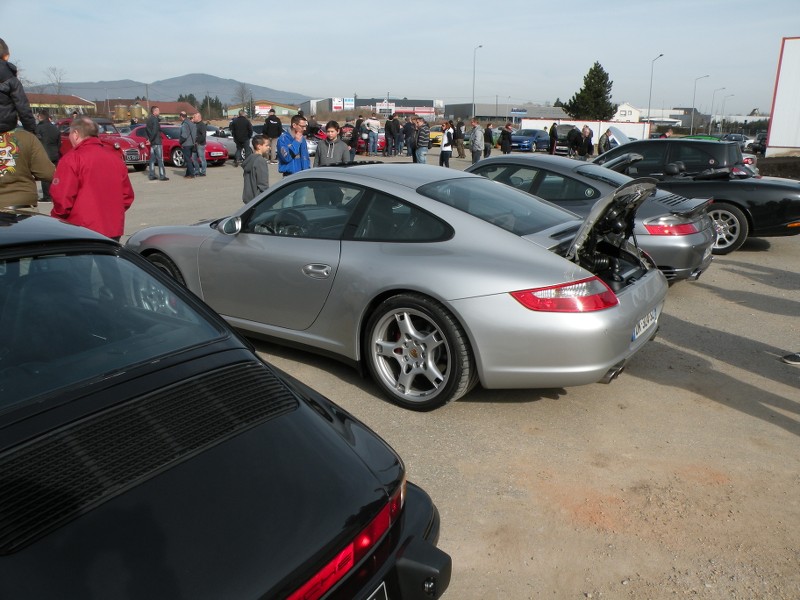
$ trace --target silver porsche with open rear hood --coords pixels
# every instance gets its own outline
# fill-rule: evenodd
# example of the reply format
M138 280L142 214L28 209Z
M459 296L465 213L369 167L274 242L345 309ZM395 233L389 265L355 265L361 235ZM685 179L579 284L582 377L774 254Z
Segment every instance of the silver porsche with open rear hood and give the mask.
M610 381L656 332L668 282L645 253L639 250L632 235L635 211L656 188L651 180L633 180L599 201L586 219L522 192L474 175L418 164L373 164L350 167L322 167L288 177L232 215L192 225L147 228L133 235L127 245L191 289L244 334L308 348L362 367L392 401L411 409L430 410L462 396L478 384L486 388L551 388Z

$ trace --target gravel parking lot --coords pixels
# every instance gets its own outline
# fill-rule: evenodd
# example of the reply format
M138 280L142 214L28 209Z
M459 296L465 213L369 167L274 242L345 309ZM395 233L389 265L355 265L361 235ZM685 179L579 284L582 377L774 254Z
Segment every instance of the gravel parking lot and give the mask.
M440 546L453 557L454 572L447 598L626 598L800 599L800 369L779 362L780 355L800 349L800 237L752 240L734 254L717 258L702 279L671 287L659 334L615 382L567 389L495 391L476 390L465 398L432 413L414 413L397 408L380 398L374 385L347 367L327 358L266 344L257 347L268 360L320 390L367 423L400 452L412 478L432 495L443 517ZM209 169L207 177L184 181L179 170L168 168L169 182L149 182L145 174L131 173L137 198L127 217L127 234L149 225L186 223L223 215L241 206L242 171L229 165ZM463 169L468 161L453 160L450 165ZM429 163L437 161L438 149L432 150ZM278 180L277 168L270 166L273 182Z

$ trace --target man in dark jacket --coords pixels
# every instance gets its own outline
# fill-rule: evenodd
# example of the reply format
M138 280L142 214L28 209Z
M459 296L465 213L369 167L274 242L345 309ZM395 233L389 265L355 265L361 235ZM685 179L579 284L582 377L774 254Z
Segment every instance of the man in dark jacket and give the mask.
M463 159L465 158L464 142L465 136L465 123L460 119L455 123L453 132L454 136L455 146L458 154L458 158Z
M268 152L266 156L268 161L277 164L277 140L283 132L282 122L276 114L274 109L270 109L267 118L266 118L263 132L268 144Z
M0 38L0 133L11 131L17 128L18 121L22 123L23 128L31 133L36 134L36 121L31 110L27 96L21 83L17 76L17 68L8 61L10 54L8 47L4 41Z
M416 162L416 128L414 122L408 117L406 117L406 121L403 127L403 133L407 150L407 156L412 157L413 162Z
M253 134L252 124L246 116L244 110L240 110L237 117L232 120L230 127L233 139L236 144L236 153L234 157L234 166L239 166L239 162L244 160L252 151L251 144L251 138Z
M197 160L196 176L206 176L207 167L206 152L207 125L202 118L202 114L198 112L193 115L192 120L196 128L196 142L193 156Z
M151 109L151 114L147 119L145 128L146 134L150 147L149 170L149 180L156 180L154 168L155 162L158 161L159 171L159 175L158 179L162 181L167 181L168 179L165 174L163 155L163 143L159 120L160 108L154 105Z
M38 123L36 129L36 134L43 146L50 161L56 166L60 155L60 134L58 128L49 120L49 114L47 110L42 109L37 114ZM49 193L50 181L42 180L42 201L50 202L51 198Z

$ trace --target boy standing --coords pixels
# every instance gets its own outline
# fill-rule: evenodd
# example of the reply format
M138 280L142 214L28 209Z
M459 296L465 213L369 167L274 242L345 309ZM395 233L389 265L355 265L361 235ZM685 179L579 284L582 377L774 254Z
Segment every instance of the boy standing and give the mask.
M327 136L325 140L320 142L317 148L314 167L316 167L348 162L350 161L350 149L346 143L339 138L339 134L340 128L337 122L332 120L327 123L325 128Z
M242 163L244 184L242 198L242 202L247 203L269 188L269 176L268 167L269 163L266 157L270 149L270 144L264 136L260 135L256 135L252 139L253 152L246 157Z

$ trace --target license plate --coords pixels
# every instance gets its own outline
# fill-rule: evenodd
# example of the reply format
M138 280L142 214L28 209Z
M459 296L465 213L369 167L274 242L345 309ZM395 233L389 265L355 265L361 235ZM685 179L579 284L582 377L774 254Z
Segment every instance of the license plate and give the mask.
M388 596L386 590L385 583L382 582L378 588L369 596L367 600L388 600Z
M209 154L213 157L221 156L224 154L221 152L212 152Z
M658 318L658 310L655 308L639 320L634 329L631 340L634 341L657 322Z

